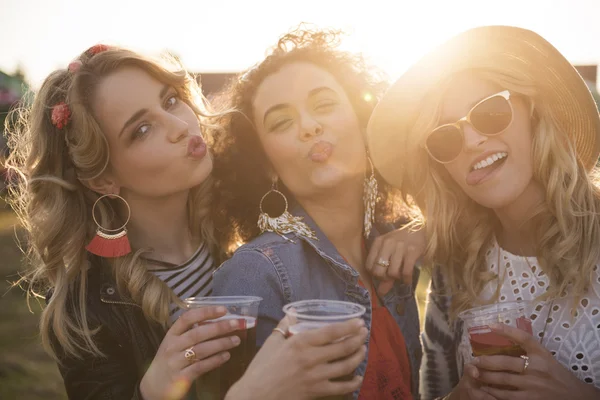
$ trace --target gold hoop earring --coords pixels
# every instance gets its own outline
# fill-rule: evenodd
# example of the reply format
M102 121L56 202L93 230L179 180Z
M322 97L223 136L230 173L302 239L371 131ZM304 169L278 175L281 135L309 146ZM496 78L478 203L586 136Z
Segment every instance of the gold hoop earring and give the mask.
M259 213L258 226L261 232L261 233L268 232L276 233L285 239L293 243L294 241L283 235L290 233L295 233L300 236L311 239L317 240L315 232L302 221L303 217L296 217L288 212L288 201L284 194L277 189L277 184L275 180L272 185L271 189L262 197L259 205L260 215ZM284 200L285 206L282 214L274 218L263 210L263 203L266 197L271 194L277 194Z
M107 258L114 258L121 257L127 254L131 253L131 248L127 233L126 226L129 221L131 214L130 206L124 198L115 194L106 194L98 198L94 203L92 209L92 217L97 226L96 234L90 243L86 246L86 250L93 254ZM117 198L123 201L127 208L128 214L126 221L122 226L116 229L111 229L103 228L97 220L95 214L96 207L100 200L106 197L113 198Z
M367 154L367 159L370 166L370 175L368 178L365 173L363 198L364 208L364 237L368 239L375 219L375 214L376 202L378 194L378 184L375 175L373 163Z

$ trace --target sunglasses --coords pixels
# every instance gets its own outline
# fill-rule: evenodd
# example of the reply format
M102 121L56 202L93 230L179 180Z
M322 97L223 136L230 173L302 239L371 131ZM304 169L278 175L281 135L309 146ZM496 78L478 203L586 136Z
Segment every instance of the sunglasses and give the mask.
M425 144L426 149L431 157L438 162L444 164L454 161L460 154L464 147L464 133L462 125L465 122L472 126L477 132L488 137L498 135L508 128L512 122L513 118L513 109L510 99L510 92L506 90L483 99L479 102L468 112L467 116L462 118L454 123L445 124L438 127L431 131L427 137Z

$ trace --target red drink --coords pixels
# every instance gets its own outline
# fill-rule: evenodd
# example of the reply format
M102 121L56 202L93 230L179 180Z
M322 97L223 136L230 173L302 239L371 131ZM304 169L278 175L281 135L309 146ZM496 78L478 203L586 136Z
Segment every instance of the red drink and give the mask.
M486 325L468 327L469 337L472 349L473 356L490 355L504 355L518 357L522 355L526 355L526 352L517 344L505 337L493 331ZM516 327L532 335L531 321L524 317L519 317L516 321Z
M242 377L256 352L256 320L258 313L258 308L262 298L254 296L212 296L208 297L192 297L184 300L188 308L209 307L220 306L226 308L227 314L220 318L203 323L212 323L216 321L236 319L240 322L238 330L225 336L237 335L240 339L240 344L228 351L231 357L220 367L201 376L195 383L197 397L204 400L222 400L231 386Z
M470 332L470 339L473 355L474 357L485 355L505 355L519 357L520 355L524 355L527 353L518 345L513 343L502 336L490 331L486 333L478 333L474 334Z
M515 327L532 335L532 329L531 322L526 316L528 303L521 301L516 302L498 303L475 308L463 312L458 316L464 321L464 329L468 334L473 356L505 355L515 357L527 354L520 346L504 336L492 330L488 325L500 323ZM499 385L489 385L493 387L504 390L514 390L514 387Z
M468 328L472 350L474 356L491 355L503 355L517 357L527 354L525 350L519 345L511 341L505 337L494 332L486 326ZM516 320L517 327L531 334L532 333L531 322L523 316ZM503 390L515 390L515 387L504 385L489 385L492 387Z
M256 352L256 318L246 316L232 315L227 315L218 319L207 323L209 323L226 319L238 319L240 323L240 329L231 334L238 336L241 340L239 345L229 350L231 358L220 367L201 376L196 383L196 390L200 399L207 400L222 400L231 386L242 377Z

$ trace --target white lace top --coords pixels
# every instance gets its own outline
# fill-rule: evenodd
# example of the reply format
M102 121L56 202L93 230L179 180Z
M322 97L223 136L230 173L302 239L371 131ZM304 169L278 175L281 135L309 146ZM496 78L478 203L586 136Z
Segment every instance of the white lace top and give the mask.
M556 360L562 364L581 380L600 388L600 269L598 265L594 268L589 291L580 300L576 308L576 315L572 318L571 311L575 299L567 296L544 302L533 302L529 312L534 336L540 339L542 344L553 354ZM421 366L420 385L422 399L427 400L439 398L450 392L461 376L464 363L472 359L471 351L467 335L463 335L459 325L450 324L449 319L450 296L435 294L446 286L443 268L437 267L433 272L425 319L425 327L422 337L424 355ZM518 256L501 249L495 242L488 251L486 256L488 269L504 278L500 291L500 303L519 300L532 301L545 292L549 284L549 279L539 266L536 258ZM481 294L482 299L490 299L495 293L497 280L493 280L483 290Z
M589 292L577 304L575 317L570 315L575 299L567 296L537 304L530 310L534 337L538 337L543 345L555 356L556 360L572 371L580 379L600 388L600 269L595 265ZM500 292L500 301L533 300L548 289L549 279L538 265L536 258L518 256L505 251L496 244L487 252L487 264L489 269L501 277L506 274ZM496 288L496 282L491 282L484 289L481 296L486 299L492 297ZM498 266L498 252L500 252L500 266Z

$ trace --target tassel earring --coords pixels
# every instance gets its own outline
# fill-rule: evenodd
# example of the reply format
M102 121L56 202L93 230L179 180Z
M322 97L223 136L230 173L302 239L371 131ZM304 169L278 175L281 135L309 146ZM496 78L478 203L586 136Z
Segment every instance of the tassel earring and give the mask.
M284 194L277 189L276 180L272 185L271 189L262 197L259 205L260 211L258 222L258 226L261 232L273 232L280 235L285 239L292 242L292 240L284 236L284 234L291 233L295 233L300 236L314 240L318 240L314 231L303 222L302 221L303 217L295 217L288 212L288 201ZM263 210L263 203L266 197L271 194L279 195L283 200L285 204L283 213L277 217L273 218Z
M375 209L378 192L378 184L375 176L374 167L369 156L367 154L367 159L370 166L370 175L368 179L365 173L363 200L364 204L364 233L365 239L369 237L375 218Z
M86 250L93 254L107 258L117 258L131 253L131 249L129 240L127 236L126 226L129 221L131 213L129 205L125 199L118 195L114 194L108 194L99 197L95 202L92 208L92 217L97 226L96 234L90 243L86 246ZM123 201L127 208L128 212L127 220L120 228L114 229L108 229L101 227L95 216L95 210L99 201L106 197L117 198Z

